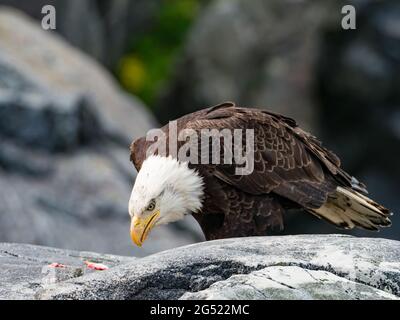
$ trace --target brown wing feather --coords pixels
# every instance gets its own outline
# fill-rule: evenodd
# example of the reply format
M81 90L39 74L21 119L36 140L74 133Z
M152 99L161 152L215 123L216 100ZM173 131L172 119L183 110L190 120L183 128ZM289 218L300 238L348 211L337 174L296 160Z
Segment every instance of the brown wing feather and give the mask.
M214 128L218 129L231 128L254 129L255 141L255 155L254 171L249 175L235 175L235 167L228 165L214 165L214 176L245 192L257 195L266 194L273 192L307 208L319 208L327 199L327 195L335 190L337 184L331 179L331 175L340 173L337 166L339 160L334 154L323 148L314 139L310 139L303 131L299 131L294 120L281 116L255 109L239 108L231 105L209 111L203 118L193 119L185 124L185 128L200 130L204 128Z

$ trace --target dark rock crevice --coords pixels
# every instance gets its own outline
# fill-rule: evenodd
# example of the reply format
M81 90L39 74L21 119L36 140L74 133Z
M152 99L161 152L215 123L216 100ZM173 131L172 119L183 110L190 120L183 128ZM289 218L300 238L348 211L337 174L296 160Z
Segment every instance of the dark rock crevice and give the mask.
M142 279L141 280L145 285L142 289L128 296L123 299L166 299L178 299L186 292L197 292L206 289L215 283L229 278L233 275L242 274L246 274L263 268L266 266L260 265L253 267L241 263L230 261L214 261L211 263L200 263L190 264L182 268L172 268L167 270L163 270Z
M199 265L189 265L187 271L191 274L195 274L201 277L208 277L206 280L202 278L201 285L193 286L193 279L190 277L190 286L179 288L186 291L184 292L197 292L208 288L213 284L227 279L234 275L245 275L258 270L271 267L277 267L290 266L299 267L306 271L314 280L319 281L308 271L325 271L337 276L362 285L371 286L377 289L391 293L400 297L400 292L399 281L395 282L387 281L381 281L376 284L371 284L356 277L352 277L347 273L336 270L330 265L328 263L326 266L307 263L293 263L295 262L273 264L263 265L259 265L255 267L251 267L244 264L236 263L226 263L226 260L219 263L213 263L212 268L213 270L215 266L215 272L219 276L211 276L207 273L202 272L205 266ZM288 288L294 290L295 288L270 277L266 278ZM174 280L175 270L170 270L172 276L164 283L175 283ZM164 285L152 287L154 289L166 289ZM140 299L143 295L139 294L129 298Z

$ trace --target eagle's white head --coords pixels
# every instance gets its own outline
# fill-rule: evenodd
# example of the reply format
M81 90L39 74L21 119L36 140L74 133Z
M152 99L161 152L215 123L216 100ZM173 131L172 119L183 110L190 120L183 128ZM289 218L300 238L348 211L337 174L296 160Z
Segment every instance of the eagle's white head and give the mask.
M131 239L140 247L151 229L155 226L170 223L181 219L187 214L198 211L202 208L203 186L203 182L201 176L194 170L189 168L187 162L180 162L173 157L151 156L144 161L138 174L133 188L129 202L129 213L131 217Z

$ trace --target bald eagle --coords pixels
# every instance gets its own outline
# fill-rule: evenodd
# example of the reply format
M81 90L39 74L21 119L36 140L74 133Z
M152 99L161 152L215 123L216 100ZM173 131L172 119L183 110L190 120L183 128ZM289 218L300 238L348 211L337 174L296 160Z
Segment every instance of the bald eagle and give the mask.
M186 115L176 120L177 133L189 129L200 134L202 129L252 129L254 136L252 148L254 161L252 173L237 175L235 169L238 165L235 161L231 163L192 163L178 159L167 146L165 154L149 151L154 142L144 137L135 140L131 145L131 159L138 172L129 202L129 213L131 217L131 239L140 247L153 227L180 220L187 214L192 214L199 224L207 240L235 237L267 235L271 229L283 229L285 211L292 209L302 209L341 228L351 229L355 227L373 230L390 225L389 210L367 197L366 186L340 168L340 159L332 152L323 147L315 137L300 128L293 119L267 111L253 108L242 108L228 102ZM168 138L170 127L166 125L161 128ZM176 141L178 148L185 142ZM225 143L221 137L221 144Z

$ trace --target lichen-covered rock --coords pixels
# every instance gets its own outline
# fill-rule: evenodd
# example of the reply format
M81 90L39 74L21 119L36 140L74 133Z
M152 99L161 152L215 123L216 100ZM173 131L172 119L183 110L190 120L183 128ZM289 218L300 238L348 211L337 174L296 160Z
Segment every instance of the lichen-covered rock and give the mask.
M243 299L398 299L400 295L400 243L392 240L372 238L359 238L335 235L301 235L297 236L256 237L228 239L205 242L162 252L121 265L104 272L87 275L50 285L36 292L35 297L43 299Z
M352 299L400 299L399 297L379 289L338 276L328 271L310 270L296 266L272 266L244 275L235 275L224 281L218 282L212 285L207 289L194 293L185 293L180 299L279 299L341 299L345 300Z
M4 243L0 243L0 299L32 299L38 289L46 288L46 286L73 278L79 277L85 274L95 272L94 270L87 267L85 261L101 263L111 268L117 265L133 261L136 258L94 253L92 252L82 252L71 250L62 250L53 248L30 245L26 244Z

